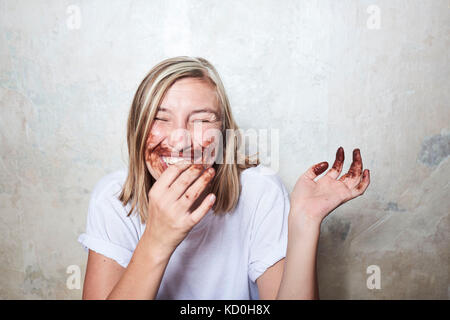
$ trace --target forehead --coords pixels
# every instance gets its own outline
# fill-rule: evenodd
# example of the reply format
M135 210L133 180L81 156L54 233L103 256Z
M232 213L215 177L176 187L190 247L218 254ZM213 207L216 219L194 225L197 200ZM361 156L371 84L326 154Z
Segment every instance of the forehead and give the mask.
M218 112L220 111L218 96L216 90L212 84L205 80L196 78L182 78L184 79L177 80L166 92L159 106L172 111L199 108L205 108L212 109Z

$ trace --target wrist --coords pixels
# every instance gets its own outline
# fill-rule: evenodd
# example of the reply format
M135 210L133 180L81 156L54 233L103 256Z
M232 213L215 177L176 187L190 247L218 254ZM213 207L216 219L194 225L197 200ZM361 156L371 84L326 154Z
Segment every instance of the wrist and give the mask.
M312 215L303 210L291 210L288 217L288 222L290 227L292 228L304 230L313 230L320 231L320 227L323 220L323 219L317 216Z
M169 260L174 250L164 245L156 239L146 230L145 230L139 242L145 247L146 252L150 255L153 260L159 262L164 262Z

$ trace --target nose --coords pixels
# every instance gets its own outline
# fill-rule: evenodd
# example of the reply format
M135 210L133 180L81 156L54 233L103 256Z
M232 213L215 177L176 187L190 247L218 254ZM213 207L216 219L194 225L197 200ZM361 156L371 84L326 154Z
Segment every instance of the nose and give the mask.
M184 152L184 150L190 150L192 142L191 135L190 133L185 127L179 126L171 132L168 141L168 143L171 149L176 152Z

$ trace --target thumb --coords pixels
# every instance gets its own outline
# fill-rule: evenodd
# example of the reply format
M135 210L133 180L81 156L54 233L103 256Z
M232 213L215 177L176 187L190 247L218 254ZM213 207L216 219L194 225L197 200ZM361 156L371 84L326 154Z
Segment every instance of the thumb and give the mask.
M305 177L309 179L313 180L318 176L324 172L328 167L328 162L321 162L319 163L314 165L307 170L304 174Z

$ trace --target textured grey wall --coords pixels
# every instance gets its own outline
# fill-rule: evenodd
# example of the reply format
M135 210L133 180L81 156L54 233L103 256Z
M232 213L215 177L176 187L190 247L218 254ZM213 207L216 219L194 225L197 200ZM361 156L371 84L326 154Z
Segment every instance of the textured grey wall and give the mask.
M280 176L291 190L298 176L312 164L324 160L331 161L338 146L343 145L348 160L354 147L361 148L364 165L371 170L372 183L365 195L339 208L324 221L319 248L319 279L322 298L357 299L449 298L449 187L450 165L449 64L450 2L436 0L370 1L204 1L55 1L1 0L0 5L0 242L0 298L78 299L82 291L66 287L69 265L79 266L84 275L86 256L76 238L84 230L90 191L101 176L126 165L125 123L131 100L140 80L153 65L165 58L178 55L204 56L217 67L228 91L236 119L242 128L276 128L280 130ZM381 289L368 289L366 269L371 265L379 266L381 273Z

